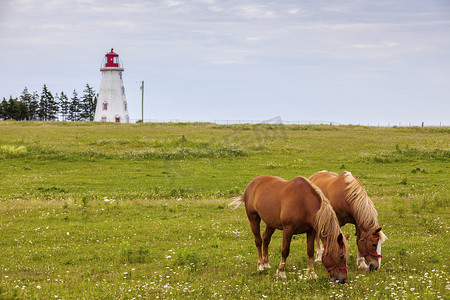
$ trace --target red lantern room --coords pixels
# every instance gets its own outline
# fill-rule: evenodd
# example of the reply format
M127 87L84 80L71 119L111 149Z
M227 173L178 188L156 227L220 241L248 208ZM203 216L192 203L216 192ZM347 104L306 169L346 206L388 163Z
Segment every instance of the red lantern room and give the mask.
M119 59L118 57L119 55L113 52L113 48L111 48L111 52L106 54L105 56L106 60L105 67L119 67Z

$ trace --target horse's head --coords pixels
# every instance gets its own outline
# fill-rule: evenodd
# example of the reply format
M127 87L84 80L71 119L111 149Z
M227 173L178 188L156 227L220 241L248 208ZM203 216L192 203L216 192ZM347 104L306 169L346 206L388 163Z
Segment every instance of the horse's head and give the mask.
M386 236L384 234L381 230L383 228L379 227L377 228L371 228L370 230L366 231L361 230L360 238L357 243L360 256L365 258L366 263L369 267L369 270L377 270L381 265L381 257L382 259L381 250L381 244L386 240Z
M324 253L325 253L322 257L322 262L328 272L331 282L338 282L342 284L347 281L347 275L348 271L347 262L349 251L348 245L347 241L350 235L346 235L345 238L341 232L338 236L336 241L332 243L336 242L338 246L337 250L332 251L329 247L329 245L324 245Z

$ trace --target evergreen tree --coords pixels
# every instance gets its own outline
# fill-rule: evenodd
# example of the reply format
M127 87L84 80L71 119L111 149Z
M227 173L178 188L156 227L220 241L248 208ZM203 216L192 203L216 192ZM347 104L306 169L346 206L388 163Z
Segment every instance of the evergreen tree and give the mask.
M61 92L59 99L60 108L61 118L62 121L67 121L70 109L70 102L67 96L64 92Z
M49 113L50 99L53 99L53 96L50 91L48 91L46 84L44 84L39 103L38 112L39 119L42 121L48 121L50 118Z
M81 112L80 116L82 120L89 121L93 121L94 119L95 112L97 99L96 94L93 88L87 84L86 85L86 86L83 92L85 92L84 93L81 99Z
M41 94L37 92L30 93L26 86L21 94L17 99L10 96L9 100L4 97L0 104L0 119L33 120L49 121L59 119L64 120L79 121L84 120L93 122L95 113L97 99L97 95L94 89L86 82L83 97L79 98L75 89L73 92L73 97L69 99L67 95L63 92L54 96L48 88L46 84L44 84Z
M7 102L5 98L3 97L2 103L1 101L0 104L0 119L1 119L5 120L6 118L6 114Z
M12 98L12 96L11 95L8 101L4 98L3 99L0 105L1 106L2 116L1 116L4 120L8 119L21 120L25 120L27 117L27 109L25 103L24 103L16 98Z
M57 117L59 110L58 96L57 93L55 97L52 96L51 92L49 92L48 99L48 120L53 121L53 120L57 120Z
M11 95L6 106L6 113L5 115L6 119L16 119L18 112L18 107L15 102L17 101L17 99L13 99Z
M76 91L75 89L73 92L73 94L69 107L69 112L68 119L75 122L80 121L80 111L81 113L80 104L80 100Z
M38 120L39 99L39 95L35 90L31 96L31 100L29 106L28 105L28 110L29 120Z
M16 99L14 99L14 104L16 108L16 115L14 119L17 120L27 120L29 116L27 107L25 103Z
M54 120L58 120L58 114L59 116L58 112L60 111L60 97L57 92L54 97L54 105L55 113L53 121Z
M38 115L40 120L45 121L55 120L58 110L58 104L51 92L50 92L45 84L44 85L40 98L40 100L38 110Z
M27 109L27 114L26 119L29 120L30 120L30 117L29 110L32 100L32 96L28 91L27 87L25 87L23 91L21 96L20 97L20 101L25 104L25 105Z

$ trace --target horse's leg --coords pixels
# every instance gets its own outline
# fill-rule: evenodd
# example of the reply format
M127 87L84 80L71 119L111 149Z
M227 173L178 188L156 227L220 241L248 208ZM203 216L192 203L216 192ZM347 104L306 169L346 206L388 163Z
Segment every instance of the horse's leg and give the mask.
M293 230L289 227L284 227L283 229L283 233L282 254L282 258L279 267L277 271L277 274L281 279L286 280L287 278L285 272L285 268L286 260L289 255L290 249L290 245L293 234Z
M307 247L308 263L307 274L309 279L317 279L317 276L314 270L314 243L316 239L316 231L312 230L313 231L307 232ZM323 245L322 247L322 251L320 254L320 258L321 258L323 251ZM317 243L319 244L319 239L317 239ZM319 252L319 248L317 251Z
M263 237L263 260L264 268L270 268L269 261L268 253L268 249L271 239L272 236L275 230L276 229L269 226L267 226L264 232Z
M358 253L358 257L356 262L357 266L358 269L362 271L366 271L370 268L366 265L365 258L361 256L358 245L358 241L360 240L361 236L361 231L360 231L358 226L355 225L356 233L356 238Z
M261 218L256 212L252 214L248 214L249 222L250 220L250 225L252 232L254 235L254 239L256 247L258 251L258 263L257 270L260 271L264 270L264 266L262 256L261 245L262 247L262 242L260 230L260 226Z
M321 244L320 239L317 238L316 241L317 250L316 251L316 257L315 262L320 262L322 261L322 257L324 249L323 245Z

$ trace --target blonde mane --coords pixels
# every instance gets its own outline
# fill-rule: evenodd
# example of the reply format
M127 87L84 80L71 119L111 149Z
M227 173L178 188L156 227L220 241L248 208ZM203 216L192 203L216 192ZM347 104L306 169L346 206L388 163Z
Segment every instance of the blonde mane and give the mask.
M353 206L354 214L355 219L358 225L362 227L363 230L368 230L378 225L377 217L378 215L373 203L362 185L350 172L344 172L347 193L346 198L349 204Z
M316 194L321 200L321 208L317 211L315 219L314 228L318 235L317 238L324 240L327 246L327 249L334 252L338 252L338 246L337 239L340 233L342 233L337 217L329 201L320 189L312 182L305 178L311 186ZM344 251L348 252L348 248Z

